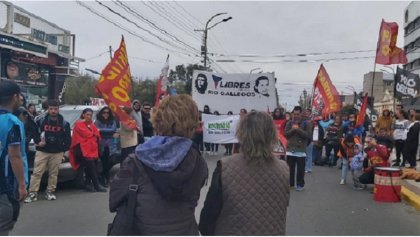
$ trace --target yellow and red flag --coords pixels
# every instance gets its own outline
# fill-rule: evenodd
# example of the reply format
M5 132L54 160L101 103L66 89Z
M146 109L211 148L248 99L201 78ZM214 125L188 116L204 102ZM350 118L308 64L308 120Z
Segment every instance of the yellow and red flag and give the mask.
M382 21L379 36L376 56L375 63L383 65L398 64L407 64L407 58L405 52L400 48L396 46L397 39L398 35L398 24L394 22L385 22L382 18Z
M167 87L168 85L168 77L167 79L169 68L169 53L168 55L165 64L161 70L160 78L158 79L157 83L156 92L155 103L154 107L157 108L160 101L161 100L166 96L168 95Z
M112 111L119 119L122 122L129 127L135 129L136 125L135 121L125 112L121 109L124 107L131 107L131 103L129 93L132 87L131 82L131 76L124 37L123 36L119 48L115 52L113 57L106 67L103 69L96 88Z
M326 116L334 112L337 112L341 110L341 102L339 94L336 89L334 85L332 83L327 72L322 64L321 65L316 78L314 82L314 88L317 88L322 97L324 106L322 110L322 116Z
M365 93L364 98L363 96L363 101L357 118L355 127L361 127L359 126L363 125L364 119L365 117L368 104L368 93Z

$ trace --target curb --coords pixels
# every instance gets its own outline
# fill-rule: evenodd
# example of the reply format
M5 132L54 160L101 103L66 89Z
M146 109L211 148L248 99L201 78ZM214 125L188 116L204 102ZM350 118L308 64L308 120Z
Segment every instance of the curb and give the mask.
M406 188L407 187L402 186L401 189L401 198L406 201L411 205L415 207L419 212L420 210L420 195L417 194L413 192Z

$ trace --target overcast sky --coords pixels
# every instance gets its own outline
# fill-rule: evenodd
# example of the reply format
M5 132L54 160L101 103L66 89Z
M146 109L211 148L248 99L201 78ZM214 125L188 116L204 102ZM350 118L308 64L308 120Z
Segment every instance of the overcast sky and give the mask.
M274 72L278 80L277 86L280 96L280 103L286 103L289 108L295 105L303 89L311 90L313 81L322 62L339 91L349 94L353 90L344 88L352 85L358 92L362 89L363 74L373 70L374 58L350 60L326 60L334 58L373 57L375 52L343 53L336 53L363 50L375 50L382 18L389 22L397 22L400 28L397 46L403 47L403 21L404 11L410 2L405 1L395 2L290 2L278 1L274 2L240 1L183 1L149 2L131 1L124 4L172 35L168 36L161 33L127 12L116 4L108 1L103 3L171 44L167 45L147 32L124 20L96 2L91 1L83 3L108 19L119 24L149 41L168 49L161 49L124 31L92 13L74 1L68 2L19 1L13 3L76 34L76 56L87 60L80 69L88 68L101 71L109 60L109 54L105 53L110 45L115 49L119 46L121 34L125 36L132 75L143 78L157 78L168 53L170 54L170 69L180 64L200 63L199 51L202 43L202 32L194 32L194 29L203 29L206 21L215 14L225 12L229 14L216 17L210 25L230 16L232 20L223 23L208 31L208 52L216 54L210 58L216 60L235 60L235 63L220 62L211 64L216 72L241 73L249 73L251 69L260 68L265 72ZM293 55L310 53L335 53L314 56L299 57ZM262 56L254 58L242 57L247 54ZM300 60L317 60L317 62L297 62ZM186 44L191 46L190 52L185 52ZM288 55L284 57L267 57L274 55ZM173 36L185 43L178 43ZM286 85L289 83L299 83L299 85ZM240 62L247 59L254 62ZM377 70L385 68L378 65Z

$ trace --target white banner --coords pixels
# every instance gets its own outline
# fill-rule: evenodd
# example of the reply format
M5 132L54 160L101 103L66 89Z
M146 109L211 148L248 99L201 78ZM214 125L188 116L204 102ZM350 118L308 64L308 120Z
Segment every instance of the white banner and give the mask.
M270 73L248 74L222 74L195 70L193 74L192 87L192 97L197 104L201 112L205 105L209 105L211 113L216 110L221 114L227 114L228 111L232 111L235 114L239 114L240 109L244 108L249 111L253 109L260 111L272 111L276 108L277 102L274 74Z
M239 115L218 115L202 114L202 119L204 124L203 127L203 141L208 143L223 144L234 143L238 143L237 139L235 135L237 127L239 123Z

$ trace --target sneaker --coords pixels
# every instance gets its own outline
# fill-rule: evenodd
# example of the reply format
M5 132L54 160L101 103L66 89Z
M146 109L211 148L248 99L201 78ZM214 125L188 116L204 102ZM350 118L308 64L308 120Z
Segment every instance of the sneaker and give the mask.
M53 192L47 191L46 190L45 197L47 200L56 200L56 197Z
M37 201L37 194L35 193L29 193L27 197L26 197L24 201L25 203L29 203Z
M341 178L340 185L344 185L345 183L345 181L346 180L342 179Z
M295 190L298 191L303 191L304 189L304 187L302 186L296 186Z

